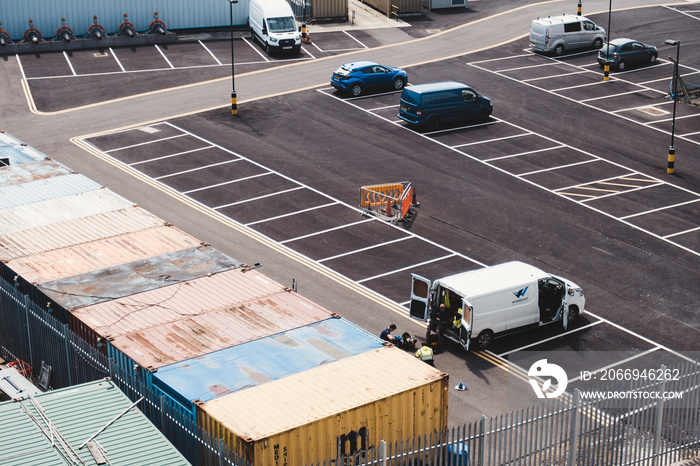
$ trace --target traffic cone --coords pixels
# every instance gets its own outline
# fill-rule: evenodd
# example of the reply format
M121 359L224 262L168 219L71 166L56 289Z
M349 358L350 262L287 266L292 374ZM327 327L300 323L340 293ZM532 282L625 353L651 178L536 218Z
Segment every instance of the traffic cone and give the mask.
M387 203L386 212L385 210L385 215L390 217L393 216L392 208L391 205L391 201L390 199Z

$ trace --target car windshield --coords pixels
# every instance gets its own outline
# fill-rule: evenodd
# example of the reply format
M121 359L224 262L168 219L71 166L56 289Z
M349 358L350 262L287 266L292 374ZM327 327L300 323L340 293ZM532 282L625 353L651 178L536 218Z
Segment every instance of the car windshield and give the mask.
M270 32L292 32L296 30L296 20L290 16L286 17L269 18L267 20Z

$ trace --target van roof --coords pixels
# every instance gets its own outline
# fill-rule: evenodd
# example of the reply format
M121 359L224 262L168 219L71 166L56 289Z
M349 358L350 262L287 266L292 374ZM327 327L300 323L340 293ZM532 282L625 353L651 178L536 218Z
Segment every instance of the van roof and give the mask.
M504 289L520 286L550 276L550 275L534 266L517 261L513 261L485 268L460 273L436 280L442 285L468 298L491 293Z
M439 82L420 84L407 86L406 89L417 93L424 93L436 91L459 89L470 87L465 84L453 81L442 81L444 82Z
M549 25L557 23L572 23L572 22L588 20L585 16L572 15L568 15L565 14L557 16L549 16L545 18L538 18L532 22L544 25Z

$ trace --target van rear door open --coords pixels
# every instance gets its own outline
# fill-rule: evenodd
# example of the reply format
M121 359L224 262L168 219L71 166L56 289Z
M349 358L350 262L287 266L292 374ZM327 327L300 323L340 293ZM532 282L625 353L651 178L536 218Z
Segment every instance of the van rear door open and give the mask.
M473 322L473 309L465 299L462 299L462 308L461 312L462 318L461 325L459 331L459 340L463 347L468 351L469 349L472 334Z
M430 280L424 278L416 274L412 274L411 299L409 313L410 317L425 322L428 320L428 315L430 295L431 284Z

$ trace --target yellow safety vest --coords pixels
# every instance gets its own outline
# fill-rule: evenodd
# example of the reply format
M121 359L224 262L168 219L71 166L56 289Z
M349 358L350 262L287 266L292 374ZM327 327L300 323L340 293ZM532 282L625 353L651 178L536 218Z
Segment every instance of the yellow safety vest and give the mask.
M429 361L433 360L433 349L427 346L422 346L416 353L416 357L422 360L423 361Z

